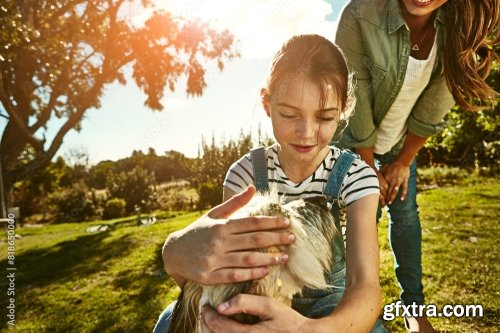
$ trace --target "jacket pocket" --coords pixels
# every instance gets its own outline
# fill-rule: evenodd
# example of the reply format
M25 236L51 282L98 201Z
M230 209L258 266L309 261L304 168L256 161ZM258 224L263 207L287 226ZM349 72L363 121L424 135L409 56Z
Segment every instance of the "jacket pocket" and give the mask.
M366 56L363 56L363 63L369 70L371 77L371 82L372 90L375 97L378 92L379 88L380 90L381 85L387 74L387 69L383 68L382 66L378 65L372 61L370 57Z

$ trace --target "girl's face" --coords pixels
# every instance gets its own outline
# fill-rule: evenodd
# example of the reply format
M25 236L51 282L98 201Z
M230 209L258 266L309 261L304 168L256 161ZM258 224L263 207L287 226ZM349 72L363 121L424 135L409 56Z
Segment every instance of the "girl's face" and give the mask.
M300 163L303 168L317 167L326 156L329 148L327 146L331 140L337 128L340 115L340 103L333 89L327 89L328 95L325 105L321 108L320 97L320 90L317 83L313 82L306 76L291 77L285 78L278 85L275 93L271 96L269 101L264 101L264 105L267 115L271 118L274 135L281 148L279 153L280 163L286 167L287 163Z
M404 7L408 13L414 16L427 16L431 14L449 0L400 0Z

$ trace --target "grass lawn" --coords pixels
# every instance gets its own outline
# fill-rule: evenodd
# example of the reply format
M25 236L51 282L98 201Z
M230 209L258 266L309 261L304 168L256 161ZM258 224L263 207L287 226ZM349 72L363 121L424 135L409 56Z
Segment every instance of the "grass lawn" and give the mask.
M484 309L483 317L469 318L430 318L434 326L441 332L498 332L500 325L500 274L498 239L500 239L499 219L500 215L500 181L490 178L482 178L472 177L458 185L420 192L418 199L422 227L424 291L426 295L426 303L436 305L438 310L447 304L455 305L480 304ZM393 270L393 257L388 240L387 218L383 218L379 225L379 236L381 251L381 282L383 290L383 304L388 304L398 300L399 294ZM399 318L392 322L384 322L389 332L405 332L402 319Z
M185 226L201 214L189 212L144 228L128 223L118 224L109 231L91 234L86 233L86 228L102 222L92 222L52 225L38 228L28 227L17 230L22 237L16 241L15 265L17 269L15 282L16 332L151 332L161 310L176 297L179 290L162 270L161 246L168 233ZM439 309L446 304L482 304L485 315L481 318L436 318L431 320L441 332L497 332L500 325L500 296L498 251L500 198L500 180L474 177L455 186L447 186L422 192L419 197L423 232L424 282L428 303L436 304ZM387 219L379 223L382 262L381 275L385 305L397 300L399 292L394 277L391 251L387 241ZM0 287L3 296L7 288L6 269L7 245L4 237L0 242L0 268L3 272ZM0 301L0 331L8 331L6 315L7 297L1 296ZM401 317L391 322L384 322L390 332L404 332Z

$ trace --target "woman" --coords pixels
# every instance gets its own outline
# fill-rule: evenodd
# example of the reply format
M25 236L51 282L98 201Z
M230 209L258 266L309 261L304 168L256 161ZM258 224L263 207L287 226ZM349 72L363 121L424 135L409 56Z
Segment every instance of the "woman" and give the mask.
M499 0L381 0L371 1L353 0L343 9L335 41L344 51L349 65L357 80L357 103L354 114L341 139L341 146L355 149L362 159L376 171L380 184L380 203L382 207L387 205L390 216L390 241L395 257L396 276L402 290L401 299L406 304L424 304L421 261L421 230L416 199L416 171L415 156L428 137L439 131L445 115L455 103L466 109L477 110L478 106L473 102L479 100L492 102L497 94L484 82L496 53L489 46L499 42L489 40L488 36L498 36ZM427 318L405 318L405 324L410 331L434 332Z

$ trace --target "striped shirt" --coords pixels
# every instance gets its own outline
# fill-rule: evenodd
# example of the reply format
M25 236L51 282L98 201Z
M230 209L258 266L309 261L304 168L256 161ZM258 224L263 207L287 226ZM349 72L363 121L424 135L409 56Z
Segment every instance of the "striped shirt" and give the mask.
M267 165L269 186L271 189L275 188L279 195L283 195L286 202L301 198L322 195L329 177L331 171L334 165L342 151L334 146L330 146L330 151L319 167L315 170L311 176L299 183L294 183L287 178L281 167L278 157L277 148L277 143L265 149L267 152ZM374 171L361 159L357 158L353 163L342 183L340 195L340 201L346 206L359 199L370 194L379 194L379 186L377 177ZM253 169L250 154L247 154L232 165L228 171L223 185L237 193L241 192L249 185L254 184Z

